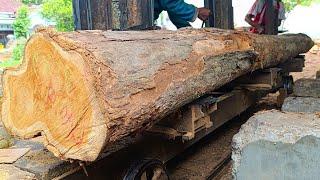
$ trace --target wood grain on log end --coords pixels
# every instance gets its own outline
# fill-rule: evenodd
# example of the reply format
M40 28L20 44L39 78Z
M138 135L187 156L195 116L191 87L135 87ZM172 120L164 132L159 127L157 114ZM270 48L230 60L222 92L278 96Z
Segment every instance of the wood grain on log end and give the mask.
M90 73L84 60L80 55L73 50L67 50L63 49L43 34L38 34L29 40L25 50L24 64L18 69L14 71L6 71L4 75L5 84L4 89L4 96L5 98L3 106L3 121L6 127L13 134L25 138L30 138L41 132L46 138L47 148L53 152L57 156L62 157L75 158L80 156L85 160L93 160L101 150L104 143L106 132L105 121L100 112L95 99L95 92L92 88L92 83ZM95 132L99 132L99 136L94 135Z

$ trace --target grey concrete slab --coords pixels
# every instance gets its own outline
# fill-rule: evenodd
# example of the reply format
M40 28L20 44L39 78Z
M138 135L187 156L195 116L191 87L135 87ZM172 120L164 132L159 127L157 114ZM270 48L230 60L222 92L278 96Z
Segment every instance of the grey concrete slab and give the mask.
M287 112L298 112L313 113L320 112L320 98L304 97L290 97L286 98L282 106L282 111Z
M258 113L249 119L241 128L238 134L234 135L232 146L232 151L233 167L232 171L235 179L245 180L256 179L266 179L270 180L277 179L318 179L320 176L320 128L320 119L318 115L314 114L282 112L274 110Z
M249 144L243 151L242 162L239 167L237 175L237 179L244 179L248 180L253 179L273 179L277 180L282 179L288 179L295 180L308 179L312 180L319 179L320 175L320 162L319 164L320 156L319 149L320 143L320 139L316 137L312 136L306 136L293 144L280 142L276 143L268 141L261 140L254 143Z
M51 179L71 170L74 168L80 166L77 164L72 164L66 161L63 161L56 157L44 147L41 143L38 142L26 141L21 140L16 142L14 147L30 147L31 149L28 153L14 163L15 166L21 169L25 170L34 174L37 179Z
M309 97L320 98L320 80L318 79L300 79L296 81L294 85L294 96L301 97Z
M18 168L13 165L9 164L0 164L0 179L3 180L18 180L22 179L27 180L35 179L35 175L26 171L24 171Z

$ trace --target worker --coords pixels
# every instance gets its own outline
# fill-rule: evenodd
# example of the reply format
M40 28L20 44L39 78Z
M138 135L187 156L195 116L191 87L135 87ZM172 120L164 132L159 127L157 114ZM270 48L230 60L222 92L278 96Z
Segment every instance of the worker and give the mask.
M245 18L245 21L253 27L250 28L250 32L262 34L266 33L265 32L265 28L264 28L266 20L265 18L266 10L266 0L256 0L255 2L247 14ZM281 0L273 0L273 2L275 9L278 14L278 20L277 25L280 26L283 19L284 21L285 19L285 12L284 5Z
M187 3L182 0L154 0L154 16L155 20L158 19L159 15L162 11L167 11L169 16L169 18L175 26L179 29L179 28L191 26L189 22L193 22L195 21L197 17L203 21L207 20L209 18L210 14L210 10L206 8L198 8L193 5Z

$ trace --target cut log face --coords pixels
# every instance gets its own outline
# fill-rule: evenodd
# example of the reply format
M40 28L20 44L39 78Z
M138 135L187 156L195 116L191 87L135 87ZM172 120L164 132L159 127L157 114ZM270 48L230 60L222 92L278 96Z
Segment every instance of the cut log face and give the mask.
M71 147L74 149L78 149L84 144L90 143L94 144L96 142L89 142L90 139L89 132L93 130L101 132L101 137L106 136L105 128L101 128L97 124L93 124L92 119L101 115L99 108L94 113L92 109L97 105L94 99L95 94L92 86L88 85L90 77L86 72L86 66L78 53L70 52L67 53L55 44L46 42L45 36L38 36L30 40L26 48L25 60L28 62L19 71L7 71L5 81L6 87L10 87L10 89L5 88L6 93L5 97L10 98L3 105L10 119L14 119L18 121L9 121L8 125L10 131L13 131L15 135L25 138L30 138L41 132L48 138L48 148L57 154L63 153L69 149L64 147ZM91 151L86 152L81 156L87 156L86 154L91 152L96 153L100 153L90 147ZM62 152L55 147L62 148Z
M306 52L312 47L313 43L310 38L304 35L270 36L262 36L231 31L212 29L205 29L201 30L187 29L176 31L147 31L137 32L85 31L65 33L57 33L51 30L42 29L29 40L26 47L23 65L17 69L4 71L4 101L2 111L3 123L11 134L24 138L29 138L41 132L45 136L47 148L57 156L64 159L76 159L86 161L94 161L107 145L112 147L112 143L135 132L140 131L151 125L178 108L206 93L216 89L242 75L254 70L275 65L299 54Z

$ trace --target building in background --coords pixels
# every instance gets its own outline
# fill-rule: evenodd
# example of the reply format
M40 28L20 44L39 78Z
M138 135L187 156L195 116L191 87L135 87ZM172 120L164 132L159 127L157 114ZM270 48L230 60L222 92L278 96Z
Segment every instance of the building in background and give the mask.
M12 26L15 19L15 15L18 9L21 5L22 4L18 1L14 0L0 0L0 46L1 44L5 46L8 40L7 37L9 34L13 34L13 26Z

